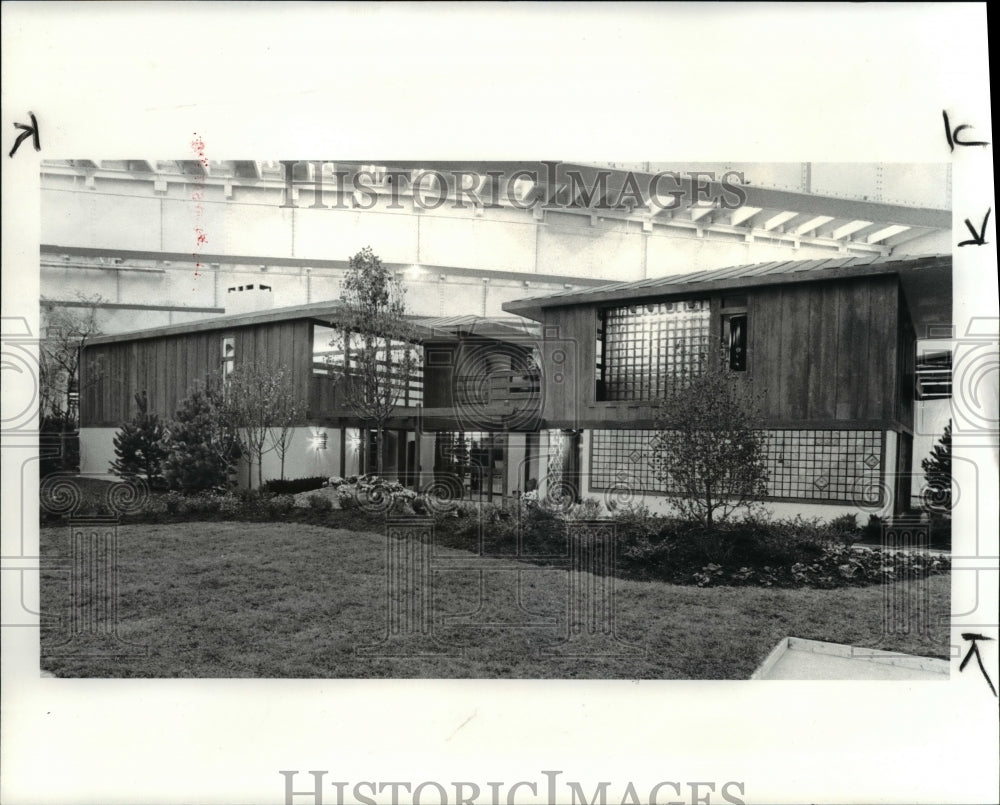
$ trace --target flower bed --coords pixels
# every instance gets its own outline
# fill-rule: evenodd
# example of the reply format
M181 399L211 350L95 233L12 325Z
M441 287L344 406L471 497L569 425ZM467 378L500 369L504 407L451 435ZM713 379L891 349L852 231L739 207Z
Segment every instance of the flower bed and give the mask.
M496 504L454 500L443 494L417 493L394 481L371 476L328 479L322 488L293 495L276 495L256 490L148 493L122 502L109 485L85 484L83 494L51 485L43 489L43 522L58 522L69 516L118 514L122 522L171 522L217 520L304 522L363 531L383 531L386 516L423 516L433 519L435 539L440 545L493 555L515 556L525 562L546 563L566 554L576 522L603 519L615 525L618 549L615 572L619 577L705 587L734 586L834 588L915 579L948 572L951 564L949 556L887 551L851 544L863 533L846 522L821 523L807 520L751 520L717 525L710 531L684 521L653 515L642 506L614 507L609 516L597 500L540 499L534 492ZM108 507L117 500L117 511Z

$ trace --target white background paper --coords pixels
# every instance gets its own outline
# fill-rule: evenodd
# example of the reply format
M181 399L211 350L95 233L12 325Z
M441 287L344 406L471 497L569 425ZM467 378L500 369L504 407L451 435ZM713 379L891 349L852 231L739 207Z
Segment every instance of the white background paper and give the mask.
M3 316L26 316L37 333L39 158L189 158L192 134L201 135L209 158L325 158L805 161L953 161L955 240L966 238L965 217L977 225L993 202L992 147L947 150L941 113L973 126L976 139L992 140L985 5L434 5L4 3L3 9ZM743 781L747 802L995 802L998 756L996 703L978 672L958 674L955 659L950 683L874 683L69 680L39 679L37 630L3 630L3 803L152 802L282 803L285 791L278 769L299 769L298 788L308 787L307 769L327 769L327 780L543 781L541 770L559 770L589 791L602 779L645 792L658 781ZM956 324L960 333L971 314L996 316L995 232L991 218L988 247L955 249ZM37 552L36 498L24 487L25 526L21 528L19 459L4 455L3 555ZM996 516L996 458L992 449L971 447L984 485L980 529ZM5 156L30 109L41 123L41 155L24 142L13 160ZM979 607L996 624L996 575L981 577ZM955 572L956 595L974 585L974 574ZM996 642L982 649L996 683ZM981 535L996 556L996 530ZM974 528L973 512L960 512L967 529Z

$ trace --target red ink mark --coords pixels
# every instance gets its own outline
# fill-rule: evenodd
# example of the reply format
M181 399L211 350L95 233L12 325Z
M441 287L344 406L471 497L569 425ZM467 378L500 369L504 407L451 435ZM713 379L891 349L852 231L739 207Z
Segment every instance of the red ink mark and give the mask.
M191 196L191 200L196 202L194 209L195 213L195 230L196 251L191 254L197 259L200 248L208 242L207 234L201 224L205 209L202 203L205 197L205 183L204 176L208 173L209 161L206 153L204 140L197 132L193 132L193 138L190 145L196 156L198 161L205 170L202 177ZM200 277L202 264L196 261L194 274L195 278Z

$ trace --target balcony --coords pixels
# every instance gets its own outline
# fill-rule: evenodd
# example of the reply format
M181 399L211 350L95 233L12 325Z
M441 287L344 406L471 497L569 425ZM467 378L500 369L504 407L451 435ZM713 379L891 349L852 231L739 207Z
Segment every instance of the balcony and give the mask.
M495 371L476 376L455 377L454 399L457 405L471 405L507 409L514 412L530 407L538 407L541 394L540 374L536 372L510 370L506 371Z
M411 418L419 412L428 430L439 429L488 431L509 429L528 430L536 429L541 411L541 380L538 371L520 371L502 370L471 376L454 377L446 390L427 389L429 399L434 401L430 406L420 405L425 389L417 378L409 385L405 401L401 399L393 418ZM354 419L354 414L345 404L331 378L313 375L308 410L311 417Z

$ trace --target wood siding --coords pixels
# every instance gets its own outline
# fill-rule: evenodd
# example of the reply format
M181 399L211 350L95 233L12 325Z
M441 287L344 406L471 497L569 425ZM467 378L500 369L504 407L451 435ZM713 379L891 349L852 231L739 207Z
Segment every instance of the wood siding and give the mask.
M894 277L880 277L850 282L817 283L762 289L749 296L749 338L748 373L762 399L762 414L770 422L869 420L891 421L897 418L897 376L898 284Z
M237 365L250 362L267 366L281 366L290 372L294 387L303 399L307 398L311 366L311 337L309 321L302 320L277 322L231 329L183 334L88 346L83 354L81 386L81 427L117 427L135 413L134 394L146 390L151 411L167 419L172 418L180 404L195 386L221 371L222 344L224 337L231 336L235 339L235 360Z
M912 427L913 408L906 378L912 332L895 275L877 276L758 287L747 290L748 341L746 378L753 381L767 426L773 427L874 427L906 430ZM340 404L331 378L313 374L311 320L299 319L87 346L83 356L81 384L81 424L85 427L117 427L134 413L133 394L146 389L152 411L169 419L196 383L221 370L222 338L234 337L236 362L286 367L298 392L308 403L307 422L344 422L353 418ZM598 306L592 304L547 309L541 341L541 423L535 418L533 427L651 427L649 403L597 401L595 368ZM454 420L457 375L473 372L484 344L475 339L463 344L445 340L425 345L435 356L425 355L424 415ZM719 298L710 297L712 304L711 344L719 344ZM507 354L530 351L531 343L497 348ZM400 409L398 417L413 417L416 409Z
M814 428L850 423L853 427L880 422L885 427L907 426L912 414L901 401L900 331L904 326L898 279L892 275L755 288L747 292L748 348L746 378L753 381L766 423ZM545 311L543 359L543 419L549 427L599 427L603 424L620 422L635 427L647 422L651 414L649 404L624 402L604 403L596 400L596 343L598 306L551 308ZM712 299L712 344L718 344L718 299ZM566 360L558 365L553 359L565 352Z

